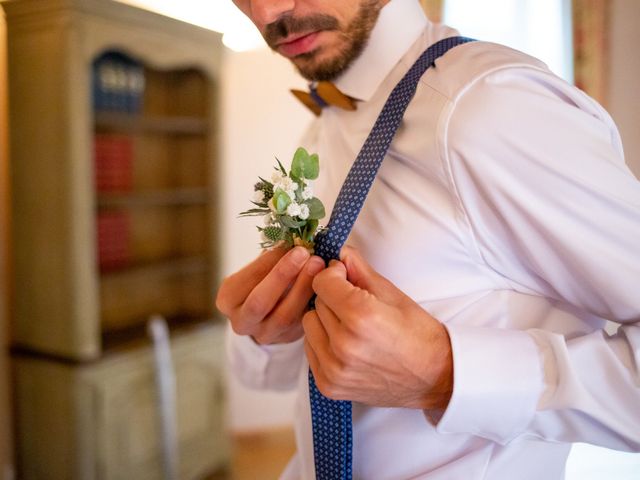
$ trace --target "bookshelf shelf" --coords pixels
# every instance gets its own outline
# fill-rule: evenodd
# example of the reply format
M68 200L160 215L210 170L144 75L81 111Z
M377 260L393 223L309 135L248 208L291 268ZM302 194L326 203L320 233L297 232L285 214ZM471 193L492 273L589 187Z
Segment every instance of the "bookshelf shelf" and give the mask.
M125 133L145 133L179 135L207 135L210 130L210 124L209 119L190 116L149 116L133 115L124 113L102 112L95 113L95 124L96 130L102 132Z
M190 188L188 189L180 189L133 193L119 193L107 194L103 193L98 195L98 208L140 208L151 207L174 206L205 205L209 203L210 199L210 191L205 188Z
M136 263L102 271L101 275L103 279L117 279L129 275L150 274L157 277L173 276L208 273L210 267L210 263L206 257L202 256L184 257L186 258L173 257L147 262Z
M132 327L115 330L107 330L102 333L102 340L105 351L105 356L111 356L123 351L131 351L141 347L149 347L149 341L146 337L146 327L141 324ZM207 316L205 312L190 312L186 313L177 313L167 319L170 330L172 336L181 336L188 333L194 333L200 330L206 329L214 323L211 318Z

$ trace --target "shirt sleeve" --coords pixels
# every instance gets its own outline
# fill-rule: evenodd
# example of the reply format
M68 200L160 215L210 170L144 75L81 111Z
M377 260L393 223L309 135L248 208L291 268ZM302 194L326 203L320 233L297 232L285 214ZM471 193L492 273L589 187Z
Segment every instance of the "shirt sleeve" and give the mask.
M445 144L446 162L454 189L481 259L516 290L546 297L577 312L588 323L595 318L610 320L618 324L614 335L598 329L586 335L562 335L543 329L523 331L449 325L454 361L454 388L452 399L437 426L439 432L470 433L504 443L523 436L558 442L585 442L622 450L640 451L640 185L625 164L620 139L610 116L591 99L546 71L523 67L498 70L479 79L452 103L448 113Z
M264 346L256 344L249 336L241 336L235 333L229 326L226 333L226 350L229 367L234 376L245 386L252 389L282 391L293 390L296 386L303 363L304 349L303 338L288 344L281 344Z

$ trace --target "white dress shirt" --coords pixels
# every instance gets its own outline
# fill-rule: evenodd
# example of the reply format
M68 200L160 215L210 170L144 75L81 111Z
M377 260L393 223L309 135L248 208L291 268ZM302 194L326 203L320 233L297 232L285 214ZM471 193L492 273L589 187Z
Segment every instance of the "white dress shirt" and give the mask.
M450 403L434 425L421 410L353 406L354 478L378 480L422 479L561 480L571 442L585 442L622 450L640 450L640 185L624 163L621 141L611 118L597 103L550 72L540 61L500 45L477 42L454 48L424 75L348 241L381 273L447 326L453 347L454 387ZM428 45L458 32L427 21L416 0L392 0L382 11L365 51L336 83L343 92L359 100L355 113L328 107L312 125L303 145L320 156L321 172L315 191L330 211L340 186L391 90ZM301 342L260 348L248 338L229 333L228 346L231 368L245 384L256 388L299 389L295 428L298 451L282 479L314 479L313 452L307 380L308 367ZM605 318L621 324L615 336L604 333Z

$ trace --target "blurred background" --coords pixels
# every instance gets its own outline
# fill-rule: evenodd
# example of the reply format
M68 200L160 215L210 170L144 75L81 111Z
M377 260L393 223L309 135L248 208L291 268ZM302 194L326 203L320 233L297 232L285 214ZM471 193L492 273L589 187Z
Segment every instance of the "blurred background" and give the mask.
M254 221L236 218L247 205L256 175L267 175L275 158L290 159L311 116L288 91L306 85L287 62L268 50L253 27L228 0L205 2L198 0L7 0L0 4L0 173L0 479L116 479L275 478L293 452L292 395L249 392L227 376L222 353L224 321L212 307L219 279L249 262L258 252ZM640 44L640 1L629 0L421 0L430 18L456 27L466 36L504 43L542 58L557 74L580 87L606 107L620 128L629 166L640 176L640 92L640 57L632 46ZM640 456L576 444L568 464L567 479L640 479Z

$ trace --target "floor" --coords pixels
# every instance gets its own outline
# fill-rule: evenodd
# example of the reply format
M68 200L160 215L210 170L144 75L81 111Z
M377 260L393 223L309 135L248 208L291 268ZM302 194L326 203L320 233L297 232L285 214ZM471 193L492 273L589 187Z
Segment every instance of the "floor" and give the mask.
M232 458L230 471L217 474L206 480L277 480L295 451L293 431L287 429L249 434L239 434L234 437L232 443Z

